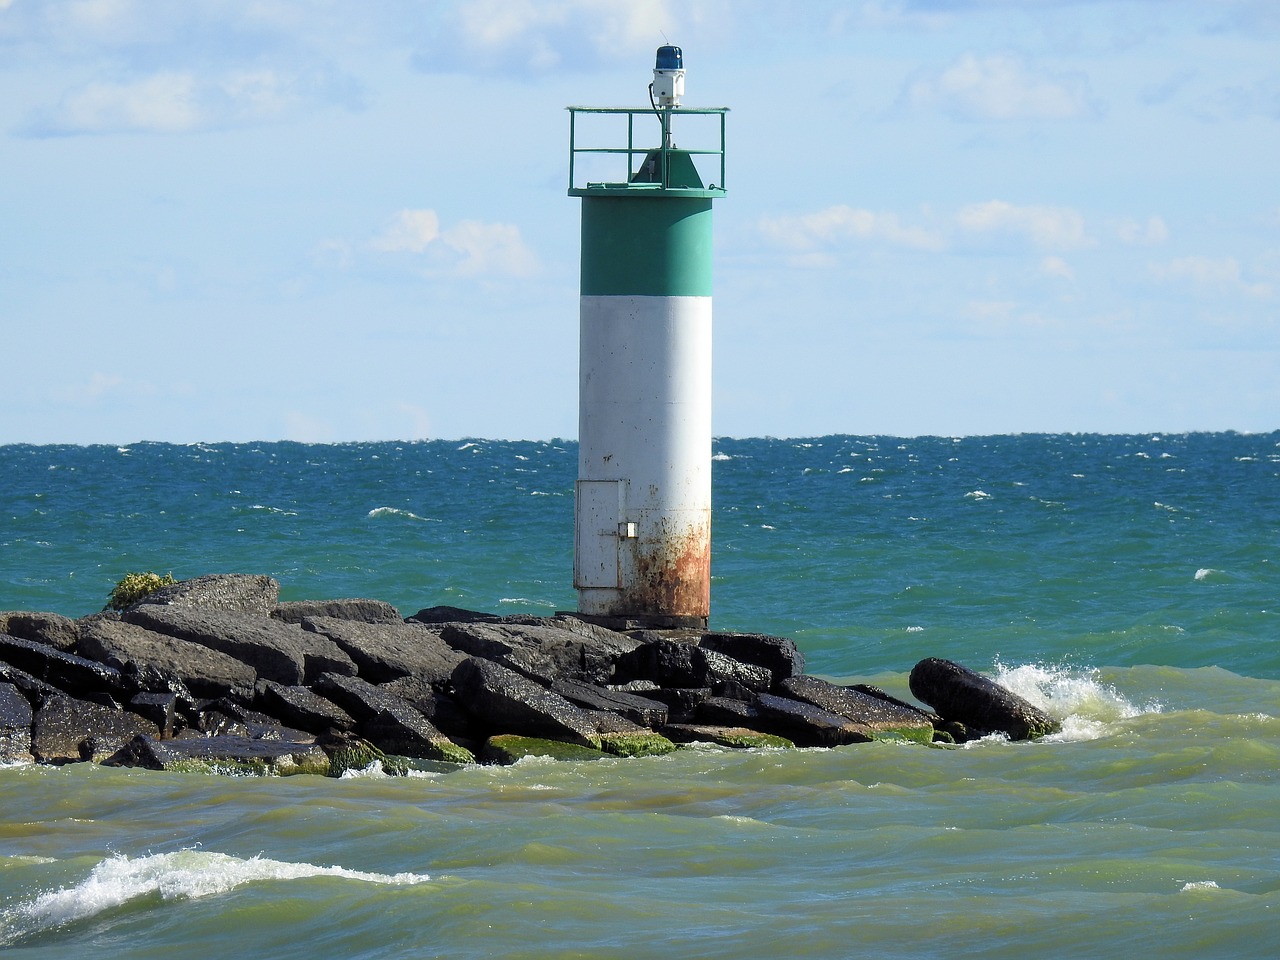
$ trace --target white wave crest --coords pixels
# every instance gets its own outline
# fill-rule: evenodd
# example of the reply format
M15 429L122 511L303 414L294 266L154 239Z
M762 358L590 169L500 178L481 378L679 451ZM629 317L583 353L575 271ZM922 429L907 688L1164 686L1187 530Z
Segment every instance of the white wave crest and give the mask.
M389 516L398 516L413 520L424 522L443 522L433 518L421 517L407 510L386 506L381 506L370 510L367 516L371 518L377 518Z
M222 894L249 883L291 880L314 877L334 877L350 880L391 885L410 885L428 881L427 875L410 873L382 874L260 858L242 859L218 853L189 849L171 853L150 855L134 858L118 854L97 864L81 883L40 895L5 912L0 943L103 913L140 897L159 895L162 900L192 899Z
M1104 735L1111 724L1144 714L1161 712L1162 706L1156 703L1137 705L1126 698L1113 687L1099 681L1097 671L1042 664L1028 664L1011 667L997 662L994 679L997 683L1038 707L1062 723L1062 732L1046 739L1069 741L1095 739Z

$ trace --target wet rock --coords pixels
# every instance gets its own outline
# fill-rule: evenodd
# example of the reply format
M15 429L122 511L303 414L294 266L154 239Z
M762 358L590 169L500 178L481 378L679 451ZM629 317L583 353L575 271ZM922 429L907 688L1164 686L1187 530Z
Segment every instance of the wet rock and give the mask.
M988 732L1002 732L1014 740L1037 738L1058 731L1061 724L1024 699L989 679L952 661L930 657L917 663L910 673L909 682L913 696L934 708L945 720L958 722L966 727Z
M439 605L420 610L406 619L408 621L429 624L489 622L498 622L501 618L496 615L445 605Z
M47 697L59 692L55 687L10 664L0 661L0 682L11 685L21 693L28 702L34 706L40 705Z
M609 682L613 675L617 658L637 645L625 635L606 630L586 630L581 627L543 621L535 624L504 623L448 623L440 627L441 635L447 644L463 654L492 661L546 685L560 678L600 684Z
M558 681L552 685L551 690L584 709L609 712L624 718L642 727L655 728L667 723L669 709L664 703L637 694L621 692L576 681Z
M808 703L839 715L860 726L871 740L888 737L908 739L927 744L933 741L934 727L931 717L923 711L883 696L876 696L861 690L836 685L812 676L790 677L780 683L780 688L790 698Z
M811 704L770 694L762 694L757 699L756 708L762 721L768 724L766 729L785 736L800 746L836 746L853 743L867 742L873 739L864 726L832 712Z
M179 699L176 693L150 692L136 694L130 701L129 706L130 711L156 726L162 739L171 739L175 734L179 720L177 709Z
M687 723L693 720L700 704L714 694L710 687L698 687L696 688L658 688L645 693L645 697L666 704L668 711L668 723Z
M123 698L132 693L127 682L119 671L92 660L62 651L48 645L7 635L0 635L0 659L26 673L71 695L83 698L103 694L116 698Z
M302 630L327 638L343 651L357 666L359 676L373 683L383 683L409 676L424 678L437 685L445 683L465 655L452 648L442 637L439 629L419 624L399 622L360 622L330 617L308 617L302 619Z
M385 752L411 757L462 763L475 761L471 753L454 743L406 700L357 677L326 675L316 685L317 691L347 711L356 721L356 732Z
M300 624L308 617L322 617L369 623L401 623L402 619L397 609L392 605L383 601L356 598L321 601L292 601L277 603L270 612L271 617L287 623Z
M472 715L463 709L452 694L443 692L433 684L415 677L405 677L378 687L406 701L454 742L482 740L485 734L481 731Z
M32 751L32 734L33 712L30 704L24 695L12 684L0 682L0 763L28 762L34 759Z
M709 743L737 749L778 748L784 749L795 747L794 743L783 737L744 727L731 727L703 724L670 724L661 731L672 741L679 744L698 743Z
M599 748L599 740L589 716L564 698L542 687L512 670L493 662L470 656L455 669L452 680L460 704L479 721L494 731L562 740L593 748Z
M338 705L304 686L288 686L269 681L261 681L255 703L258 709L285 724L316 734L325 733L332 730L342 731L351 729L355 724L353 718Z
M257 615L266 618L278 601L280 584L269 576L240 574L216 574L192 578L163 586L140 600L135 606L150 605L192 607Z
M163 741L144 735L135 737L105 761L108 765L135 767L158 770L202 771L213 773L268 775L288 775L302 773L327 775L330 767L329 755L315 742L271 740L232 736L216 736Z
M709 687L707 680L707 662L705 654L695 642L645 634L646 639L634 649L619 659L617 669L618 679L623 681L648 680L664 688L690 688Z
M489 764L509 765L530 756L543 757L559 760L581 761L602 759L609 755L596 747L550 739L508 734L491 736L485 743L480 755L481 762Z
M180 679L197 697L216 698L234 690L250 690L258 678L255 670L238 660L204 645L155 632L134 624L116 620L99 620L85 625L79 642L82 655L119 670L124 674L140 675L151 667Z
M676 744L666 737L651 730L642 729L635 731L614 731L601 733L601 749L605 752L616 756L627 757L661 756L677 750Z
M792 639L752 633L713 632L704 634L698 644L704 649L722 654L740 662L753 664L769 671L775 684L789 677L802 675L805 667L804 656Z
M93 760L100 762L114 753L132 738L140 734L158 735L158 727L135 715L61 694L49 696L35 713L32 729L32 752L40 762L61 763Z
M709 697L700 703L695 712L696 719L703 724L718 726L747 726L758 725L760 714L754 705L740 700L720 697Z
M54 613L12 611L0 613L0 634L8 634L16 637L41 643L69 653L75 653L79 634L79 627L76 620Z

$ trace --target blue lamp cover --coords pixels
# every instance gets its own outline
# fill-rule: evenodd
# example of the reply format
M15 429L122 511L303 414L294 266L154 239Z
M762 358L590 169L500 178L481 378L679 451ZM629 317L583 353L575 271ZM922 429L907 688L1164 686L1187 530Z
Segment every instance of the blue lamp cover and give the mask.
M681 47L672 45L664 45L657 48L655 70L678 70L683 68Z

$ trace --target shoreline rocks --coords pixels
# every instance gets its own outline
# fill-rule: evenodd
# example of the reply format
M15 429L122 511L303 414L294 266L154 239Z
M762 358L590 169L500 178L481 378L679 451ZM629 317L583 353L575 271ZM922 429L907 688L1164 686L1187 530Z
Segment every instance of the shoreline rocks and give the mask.
M407 618L381 600L351 599L278 603L279 583L261 575L211 575L166 586L118 614L102 611L77 620L41 612L0 612L0 762L92 762L157 769L273 774L321 773L336 775L378 760L388 772L416 764L509 763L528 755L575 757L655 755L698 741L736 747L833 746L890 738L944 744L997 732L1020 740L1053 732L1056 722L1019 697L957 664L930 658L911 671L911 692L936 714L862 685L843 687L804 673L804 657L791 639L757 634L677 630L612 630L565 615L503 617L446 607L426 608Z

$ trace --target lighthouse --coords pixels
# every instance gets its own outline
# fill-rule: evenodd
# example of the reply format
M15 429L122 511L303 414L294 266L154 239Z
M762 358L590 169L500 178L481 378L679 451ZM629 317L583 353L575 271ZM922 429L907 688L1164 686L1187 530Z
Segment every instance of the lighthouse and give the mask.
M712 217L712 202L725 194L725 108L682 107L685 75L680 47L658 47L648 106L636 108L570 107L569 196L581 198L581 244L578 478L576 482L574 576L579 616L615 626L707 627L710 610L711 528ZM678 147L675 135L687 130L700 146ZM586 169L603 169L616 178L593 181ZM613 135L599 141L598 125Z

